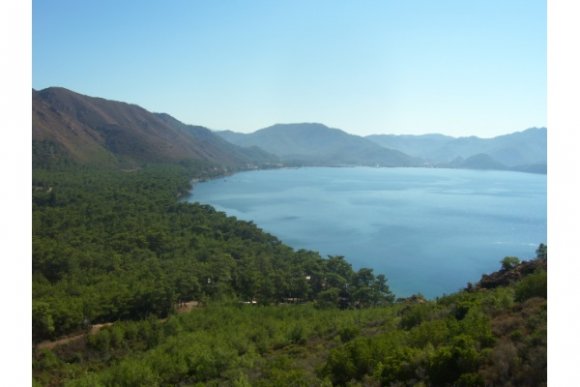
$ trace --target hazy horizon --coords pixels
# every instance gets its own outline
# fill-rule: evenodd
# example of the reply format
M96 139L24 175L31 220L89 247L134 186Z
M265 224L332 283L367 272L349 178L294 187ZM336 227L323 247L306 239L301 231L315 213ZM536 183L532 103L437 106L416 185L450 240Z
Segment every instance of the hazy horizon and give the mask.
M496 134L485 136L464 133L460 135L450 135L445 133L431 131L433 132L415 133L411 134L407 133L400 133L388 132L364 134L359 134L354 131L350 131L344 128L338 128L330 126L322 122L306 122L302 121L292 122L275 122L263 127L258 128L245 131L240 131L229 129L218 129L205 126L195 122L182 122L187 125L192 125L203 126L213 131L214 132L227 131L244 134L251 134L263 129L278 125L311 124L323 125L331 129L339 129L349 134L358 135L363 137L367 136L380 135L409 136L443 135L456 138L475 137L483 139L488 139L511 134L528 130L529 129L537 129L546 128L546 126L533 126L518 130L514 130L509 132ZM36 91L41 91L50 88L63 88L65 87L56 85L41 89L33 88ZM159 114L168 114L178 119L171 112L151 111L152 113ZM96 98L110 99L104 96L88 95L89 97ZM122 103L135 104L130 101L113 100L113 101ZM83 95L87 95L75 90L64 88L71 91Z
M317 122L358 135L440 133L452 136L475 136L487 138L535 127L546 127L546 1L510 2L462 2L454 1L380 2L316 1L271 2L261 1L146 3L134 4L105 1L90 3L55 1L48 3L35 0L33 4L32 84L35 90L57 85L84 94L137 104L150 111L165 112L185 123L246 133L281 122Z
M507 135L528 130L529 129L537 129L548 128L545 126L533 126L509 132L496 134L485 136L468 134L468 133L457 135L451 135L444 133L434 131L421 133L405 133L385 132L381 133L359 134L348 130L348 129L329 126L322 122L276 122L261 128L245 131L245 132L228 129L218 129L208 128L214 131L227 131L227 130L238 133L248 134L277 125L309 124L321 124L333 129L338 129L346 132L346 133L363 136L382 135L407 136L416 136L439 135L443 135L456 138L467 137L476 137L484 139L489 138L494 138L500 136Z

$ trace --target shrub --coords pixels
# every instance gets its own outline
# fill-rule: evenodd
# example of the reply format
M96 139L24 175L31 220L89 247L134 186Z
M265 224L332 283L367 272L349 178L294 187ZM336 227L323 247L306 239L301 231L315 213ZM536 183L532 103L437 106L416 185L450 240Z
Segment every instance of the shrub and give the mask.
M437 385L453 384L459 379L462 374L475 372L479 364L480 357L476 342L473 338L463 334L455 337L452 341L451 345L440 347L431 358L429 369L429 377L432 384Z
M436 310L433 304L417 304L410 306L406 307L401 311L401 315L402 313L400 324L403 329L408 330L420 324L424 321L428 321L433 318Z
M539 272L535 273L528 276L518 283L516 287L515 296L516 301L521 302L533 297L538 297L547 298L547 274L544 270Z
M349 325L341 329L339 333L342 342L344 343L349 341L353 339L359 335L360 334L360 330L357 326L353 325Z

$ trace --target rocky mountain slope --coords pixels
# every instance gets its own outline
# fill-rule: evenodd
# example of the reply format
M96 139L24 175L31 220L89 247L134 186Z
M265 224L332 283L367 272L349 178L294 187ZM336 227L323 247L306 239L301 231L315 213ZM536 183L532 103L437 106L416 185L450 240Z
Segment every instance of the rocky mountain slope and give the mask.
M36 163L42 163L58 160L70 160L81 163L123 165L136 165L149 162L172 162L190 160L200 161L227 166L244 166L276 162L276 158L260 150L243 148L230 144L214 134L208 129L198 126L185 125L169 115L152 113L136 105L82 95L63 88L52 87L40 91L32 90L32 114L33 158Z

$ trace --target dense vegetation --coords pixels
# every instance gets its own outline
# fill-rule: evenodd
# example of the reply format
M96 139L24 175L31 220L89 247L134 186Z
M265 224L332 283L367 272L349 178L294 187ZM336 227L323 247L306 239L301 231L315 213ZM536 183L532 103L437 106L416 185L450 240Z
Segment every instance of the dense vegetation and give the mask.
M312 251L295 251L249 222L239 221L207 206L182 202L178 198L189 189L191 178L209 178L224 171L207 165L151 165L127 172L65 164L33 170L33 339L35 343L86 331L94 324L115 322L98 331L49 350L35 344L33 355L33 376L35 385L102 386L213 385L302 385L544 385L546 380L546 247L540 246L537 259L523 262L511 256L501 261L501 270L460 292L428 302L419 296L395 302L385 277L365 268L356 271L340 256L324 258ZM202 306L177 315L176 304L192 300L200 301Z
M150 316L165 317L172 313L176 303L192 300L214 300L235 299L263 304L317 300L320 305L376 305L393 300L384 275L375 276L372 270L363 268L356 272L341 256L324 259L314 252L294 251L250 222L243 222L217 212L209 206L181 202L175 197L186 192L192 172L203 178L218 172L213 169L155 165L131 173L92 168L68 167L54 170L38 169L33 172L33 335L35 341L53 338L85 328L88 324L130 319L137 320Z
M302 386L462 385L466 386L491 385L538 386L546 384L546 272L541 269L506 287L471 289L430 302L415 298L386 306L358 309L318 308L311 304L272 306L213 303L185 314L174 315L165 320L150 318L144 320L119 322L81 340L50 350L36 350L33 365L35 381L40 385L93 386L163 386L167 385Z

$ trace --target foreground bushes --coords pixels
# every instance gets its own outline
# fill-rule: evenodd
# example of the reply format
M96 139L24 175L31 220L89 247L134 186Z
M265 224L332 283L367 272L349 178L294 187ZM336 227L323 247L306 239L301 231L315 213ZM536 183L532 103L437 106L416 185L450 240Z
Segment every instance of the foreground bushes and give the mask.
M62 382L72 386L99 385L162 385L227 382L231 384L247 382L252 384L277 385L301 380L308 385L319 379L311 368L310 373L301 361L321 363L324 359L317 352L322 348L313 346L314 342L324 343L322 347L342 342L344 333L355 325L363 328L372 322L384 320L394 321L395 315L391 309L340 310L336 309L321 310L311 305L267 307L255 306L211 306L195 310L190 313L171 317L166 321L151 319L139 322L120 322L88 337L85 349L79 352L75 350L76 365L57 360L52 352L37 353L34 366L37 381L46 382L54 375L68 375ZM61 359L71 358L70 349L63 348L57 351ZM104 365L108 366L100 371L86 373L91 369L99 369Z
M522 302L515 300L518 288L528 289L526 282L521 281L510 287L461 292L432 301L417 303L403 302L384 307L360 309L321 309L314 304L275 306L228 304L210 305L163 320L152 318L140 321L119 322L86 339L86 343L36 353L33 368L36 382L48 385L93 386L136 385L234 385L238 386L301 385L308 386L345 385L456 385L463 386L506 385L541 385L546 382L547 302L545 298L531 297ZM526 277L530 283L536 283L542 272Z

